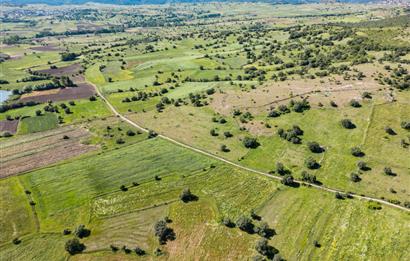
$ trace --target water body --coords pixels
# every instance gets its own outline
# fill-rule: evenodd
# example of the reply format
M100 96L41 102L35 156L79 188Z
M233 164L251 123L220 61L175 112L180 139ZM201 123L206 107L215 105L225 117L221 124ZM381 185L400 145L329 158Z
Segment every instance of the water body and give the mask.
M11 97L12 93L11 91L4 90L0 90L0 104L7 100L9 97L10 95Z

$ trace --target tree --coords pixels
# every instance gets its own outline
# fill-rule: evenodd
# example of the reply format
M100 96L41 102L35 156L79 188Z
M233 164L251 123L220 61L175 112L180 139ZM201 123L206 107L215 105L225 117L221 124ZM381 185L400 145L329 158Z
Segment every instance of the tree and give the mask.
M307 144L310 151L314 153L320 153L324 151L324 149L318 144L320 143L314 142L308 142L308 144Z
M247 148L255 149L256 148L260 145L257 140L256 138L250 137L245 137L243 140L243 145Z
M356 125L349 119L343 119L341 120L341 124L344 128L348 129L352 129L356 128Z
M309 169L316 169L320 168L320 164L314 159L311 157L310 157L306 159L305 162L305 166Z
M363 157L365 155L364 152L363 153L359 147L354 147L352 148L351 149L351 154L356 157Z
M222 224L223 224L227 227L231 228L235 227L235 223L232 222L231 219L227 218L229 217L224 217L222 220Z
M65 249L70 255L74 255L80 253L85 249L85 245L81 243L80 242L77 238L75 238L68 240L65 244Z
M254 226L251 219L243 215L241 215L236 222L237 227L238 227L243 231L250 233L252 233L254 232L253 227L254 229Z
M91 231L84 226L86 225L81 225L83 224L79 225L76 229L74 233L78 238L82 238L87 237L90 235Z
M356 182L357 182L361 181L361 179L359 175L355 173L351 173L350 177L351 181Z
M135 136L135 132L131 130L128 130L126 134L128 135L126 136Z
M161 221L156 222L154 226L155 236L157 236L160 244L164 244L169 240L174 240L175 238L175 234L172 228L169 228L164 220L159 220Z
M294 179L292 175L288 174L287 174L282 178L281 183L285 185L290 186L294 185Z
M22 241L18 238L13 238L12 243L16 245L20 244L21 242Z
M349 102L350 106L351 106L355 108L357 108L361 107L361 104L359 103L360 102L354 99L353 99Z
M64 61L71 61L76 59L77 55L74 53L69 53L65 52L67 53L62 53L61 56L61 60Z
M271 110L268 115L268 117L275 117L273 118L278 117L282 114L281 113L275 110Z
M225 131L224 134L225 137L228 138L233 137L233 134L231 132L227 131Z
M189 188L185 188L182 192L180 196L180 199L184 202L186 203L190 201L196 200L197 198L196 196L192 194Z
M141 256L145 255L146 252L142 249L140 247L136 247L135 249L135 253L139 256Z
M392 170L390 167L384 167L384 170L383 170L386 175L391 176L396 176L396 175Z
M153 130L149 130L148 137L148 139L154 138L159 135L154 131Z
M268 244L268 240L265 238L261 238L256 244L255 248L257 251L259 253L264 256L268 257L270 259L274 257L279 251L273 247L269 245Z
M277 162L276 165L276 173L278 173L280 175L284 175L288 172L285 168L283 164L279 162Z
M211 136L218 136L218 134L216 130L217 129L211 129L210 132Z
M316 176L308 173L309 172L303 171L302 170L302 175L301 173L302 179L303 181L315 184L318 183Z
M35 112L36 116L41 116L42 114L41 110L36 110Z
M384 129L387 134L392 135L396 135L397 133L390 127L388 126L387 125Z
M360 160L357 164L358 168L363 171L365 171L370 170L370 169L365 162L361 161Z
M268 239L275 235L275 231L269 227L269 225L265 222L261 222L260 226L258 227L257 228L257 233L261 236Z
M220 148L221 151L224 152L228 152L231 150L224 144L222 144Z
M344 195L342 193L338 192L336 192L335 197L337 199L345 199Z
M116 144L124 144L125 142L122 138L118 138L116 141Z

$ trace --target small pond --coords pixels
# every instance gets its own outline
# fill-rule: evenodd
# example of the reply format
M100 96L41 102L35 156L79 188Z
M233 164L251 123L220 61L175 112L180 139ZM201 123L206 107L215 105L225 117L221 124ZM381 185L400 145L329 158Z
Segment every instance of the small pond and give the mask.
M12 93L11 91L4 90L0 90L0 104L7 100L9 97L10 95L11 97Z

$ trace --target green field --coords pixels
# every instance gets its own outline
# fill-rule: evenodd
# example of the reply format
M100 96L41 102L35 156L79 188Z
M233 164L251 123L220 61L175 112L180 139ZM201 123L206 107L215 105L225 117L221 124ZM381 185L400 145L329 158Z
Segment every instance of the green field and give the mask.
M30 117L22 119L19 124L19 128L18 133L21 134L25 134L39 132L49 130L57 127L58 125L58 121L57 117L53 114L45 114L45 115Z
M91 236L84 240L88 250L84 257L97 255L108 250L110 244L132 246L139 245L151 253L157 245L150 228L155 220L167 215L173 220L171 224L178 237L163 248L172 260L191 257L210 252L212 258L223 258L228 254L240 259L254 254L253 246L257 239L258 235L249 235L235 228L227 228L218 222L222 216L235 220L242 213L247 214L253 209L277 232L271 242L286 258L317 258L329 260L340 258L357 258L358 251L368 258L384 256L397 260L407 259L406 248L409 226L400 220L408 220L408 214L385 206L379 211L367 209L367 203L356 200L337 200L330 194L307 188L288 188L270 179L228 167L160 140L155 139L141 142L121 149L35 172L19 177L4 180L0 183L21 182L31 193L39 221L41 235L22 237L22 246L33 248L53 236L58 243L65 240L60 231L67 228L72 229L81 222L91 229ZM184 187L189 187L199 198L198 202L181 203L178 196ZM43 254L50 258L62 252L55 246ZM12 245L4 245L2 251L8 255L17 255ZM322 246L319 250L313 246L313 240L318 240ZM119 190L121 183L130 188L125 192ZM371 247L367 246L368 237L373 238ZM242 246L233 252L228 250L237 245ZM158 174L162 179L158 182L152 178ZM141 185L134 187L130 184L136 181ZM20 250L17 259L24 259ZM353 242L357 250L351 251ZM10 235L3 238L10 241ZM22 190L15 195L23 195ZM179 252L188 247L187 252ZM297 249L305 249L302 254ZM5 226L10 226L11 219ZM19 205L28 204L23 201Z

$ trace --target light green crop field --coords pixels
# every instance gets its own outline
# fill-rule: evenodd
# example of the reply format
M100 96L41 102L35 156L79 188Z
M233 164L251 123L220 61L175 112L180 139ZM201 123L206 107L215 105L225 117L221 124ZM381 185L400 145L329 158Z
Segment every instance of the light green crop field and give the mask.
M58 125L58 121L57 117L53 114L46 114L44 115L25 118L20 121L19 126L18 132L19 134L23 134L39 132L49 130L57 127Z

